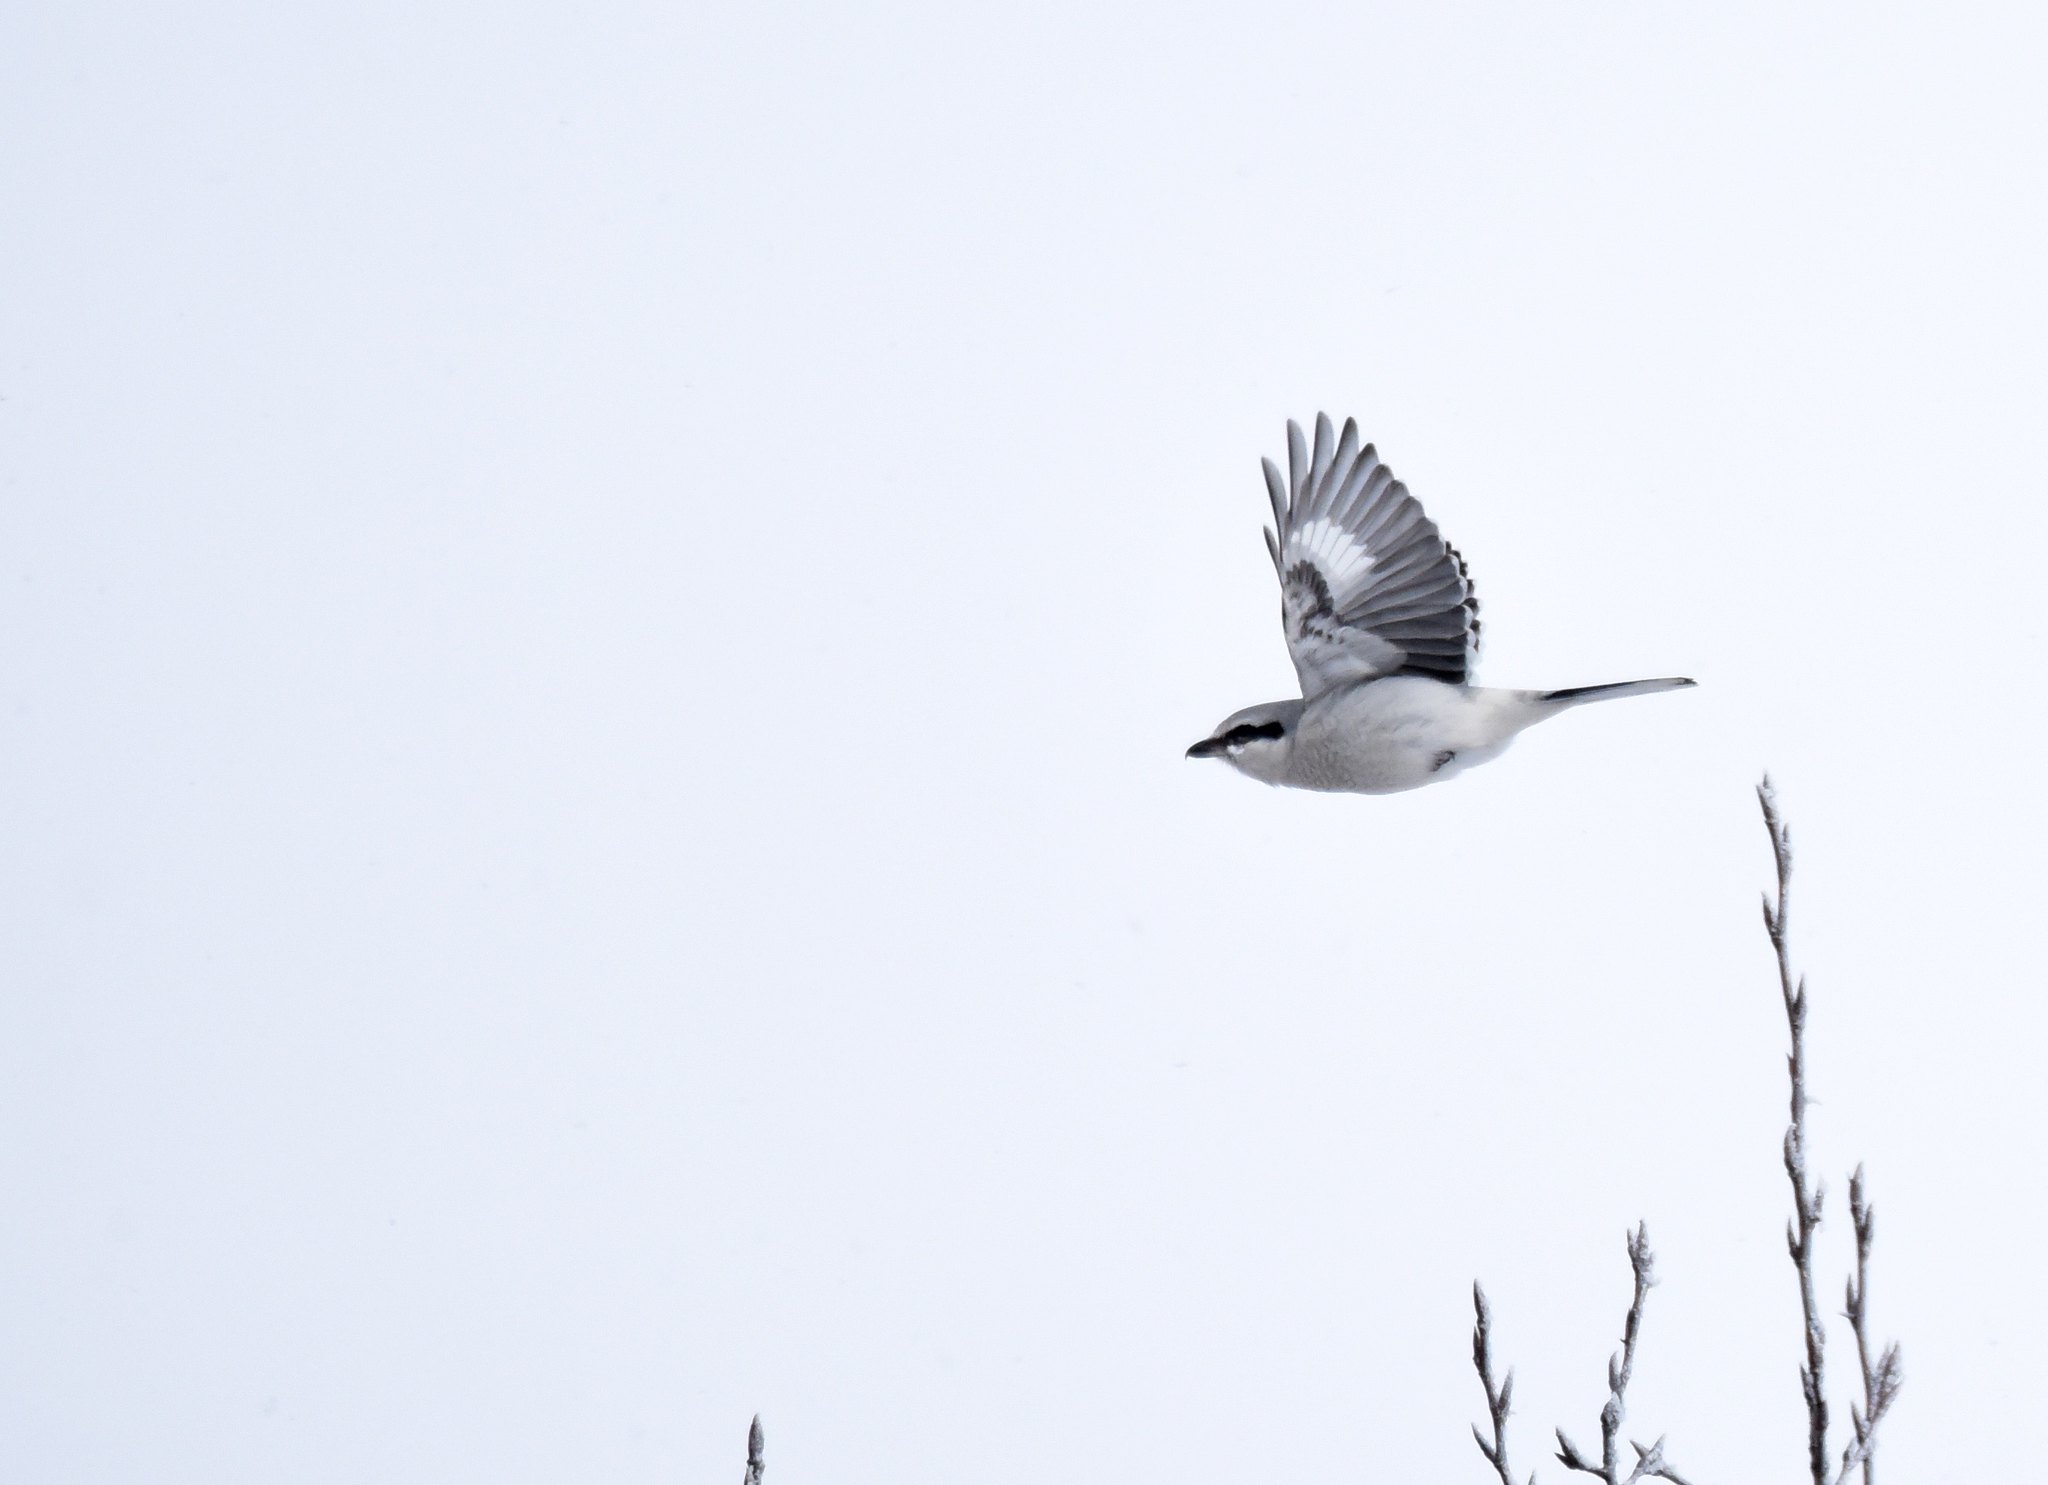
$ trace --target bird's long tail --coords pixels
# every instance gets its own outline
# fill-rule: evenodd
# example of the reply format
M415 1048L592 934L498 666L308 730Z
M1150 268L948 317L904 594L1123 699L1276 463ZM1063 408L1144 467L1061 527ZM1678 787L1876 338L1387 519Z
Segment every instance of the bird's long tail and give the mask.
M1565 706L1573 706L1584 703L1686 688L1696 684L1691 678L1666 677L1563 689L1539 693L1538 701Z

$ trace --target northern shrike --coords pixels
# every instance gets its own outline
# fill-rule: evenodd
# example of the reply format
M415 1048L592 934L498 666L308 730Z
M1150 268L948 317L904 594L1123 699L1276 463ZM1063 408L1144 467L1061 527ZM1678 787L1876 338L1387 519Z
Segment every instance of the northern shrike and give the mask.
M1478 605L1464 561L1368 444L1361 449L1355 422L1347 419L1339 438L1326 415L1318 414L1312 452L1298 424L1288 422L1289 475L1284 483L1272 460L1262 461L1277 530L1267 529L1266 542L1282 587L1284 634L1302 686L1302 699L1264 703L1235 713L1186 751L1190 758L1220 757L1241 772L1276 786L1373 794L1398 792L1437 782L1499 755L1520 730L1582 703L1693 686L1691 679L1672 677L1545 691L1480 688L1468 684L1479 643Z

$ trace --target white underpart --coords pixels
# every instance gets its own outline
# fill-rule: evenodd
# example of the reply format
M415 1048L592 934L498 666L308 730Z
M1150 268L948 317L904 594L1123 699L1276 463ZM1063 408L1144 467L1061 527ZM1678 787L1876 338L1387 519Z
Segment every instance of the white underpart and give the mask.
M1375 559L1368 547L1337 522L1327 519L1318 519L1296 529L1290 546L1296 551L1313 558L1335 593L1351 587L1375 565Z

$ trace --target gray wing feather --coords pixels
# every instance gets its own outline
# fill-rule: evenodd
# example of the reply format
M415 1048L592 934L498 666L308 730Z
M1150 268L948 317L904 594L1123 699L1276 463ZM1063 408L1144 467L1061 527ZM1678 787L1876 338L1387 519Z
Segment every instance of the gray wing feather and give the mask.
M1461 684L1468 679L1479 641L1478 606L1464 561L1368 444L1361 446L1355 421L1347 420L1339 436L1326 415L1317 415L1312 444L1298 424L1289 421L1287 476L1270 459L1262 463L1275 522L1265 539L1282 586L1285 635L1306 696L1312 697L1336 685L1393 673L1419 674Z
M1315 427L1313 451L1308 483L1313 498L1320 498L1326 484L1333 460L1333 433L1328 417L1319 417Z
M1274 532L1278 529L1284 529L1287 523L1286 513L1291 498L1278 469L1270 459L1263 459L1262 465L1275 525L1266 531L1267 543L1277 570L1279 566L1279 551Z
M1358 436L1355 421L1347 420L1333 459L1332 472L1327 478L1332 482L1332 503L1341 497L1343 487L1348 483L1356 462L1358 453Z

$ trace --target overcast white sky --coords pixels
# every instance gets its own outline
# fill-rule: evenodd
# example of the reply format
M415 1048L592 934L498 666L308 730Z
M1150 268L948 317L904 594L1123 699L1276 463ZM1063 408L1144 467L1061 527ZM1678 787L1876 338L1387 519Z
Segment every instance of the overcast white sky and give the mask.
M1909 1386L1884 1442L1890 1481L2008 1477L2048 1382L2036 1269L2043 1215L2040 563L2048 418L2048 26L2033 7L1201 5L16 6L0 42L0 796L0 1476L26 1481L734 1480L757 1408L777 1483L1481 1479L1467 1286L1483 1275L1518 1379L1517 1466L1539 1466L1553 1424L1591 1441L1628 1285L1623 1230L1645 1217L1661 1259L1631 1411L1698 1485L1802 1478L1797 1302L1782 1243L1783 1022L1755 904L1769 865L1750 786L1770 766L1803 847L1793 937L1814 983L1815 1159L1837 1179L1866 1158L1880 1211L1873 1312L1905 1345ZM1283 794L1180 755L1223 714L1292 687L1264 550L1258 459L1319 408L1354 416L1470 560L1489 620L1482 680L1547 687L1685 672L1700 690L1574 713L1449 785L1387 800ZM1847 1226L1834 1205L1823 1288L1835 1311Z

